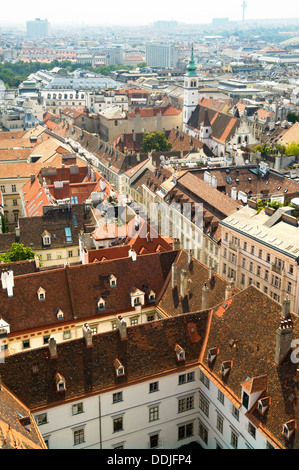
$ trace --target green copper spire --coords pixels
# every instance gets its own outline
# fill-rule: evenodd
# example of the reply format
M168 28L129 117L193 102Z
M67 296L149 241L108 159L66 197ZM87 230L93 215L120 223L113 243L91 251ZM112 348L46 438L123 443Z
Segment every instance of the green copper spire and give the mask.
M193 52L193 44L192 46L191 53L191 57L189 63L189 65L187 67L188 72L187 75L190 76L197 76L196 72L196 68L197 68L194 61Z

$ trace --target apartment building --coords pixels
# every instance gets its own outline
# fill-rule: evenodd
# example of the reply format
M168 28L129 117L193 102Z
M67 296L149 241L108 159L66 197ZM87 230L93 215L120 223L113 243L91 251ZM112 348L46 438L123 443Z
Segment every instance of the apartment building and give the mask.
M166 68L177 68L180 60L181 60L181 51L180 47L174 44L151 43L147 43L146 46L145 56L145 60L148 65L153 67Z
M267 207L263 210L257 211L256 203L249 201L248 205L220 222L221 232L221 252L220 256L221 262L220 273L227 279L233 279L237 286L242 289L247 286L252 284L281 304L285 296L288 296L292 311L298 314L299 310L299 278L298 261L299 249L298 226L298 216L295 209L288 207L281 207L276 211Z
M292 361L291 340L298 332L297 323L287 304L282 306L252 285L211 309L198 311L131 326L119 318L116 330L93 335L88 324L84 323L82 337L58 344L53 337L43 347L5 357L0 367L3 382L30 410L48 447L52 449L177 449L181 446L195 441L206 449L295 449L299 446L297 429L298 409L294 395L298 378L296 362Z

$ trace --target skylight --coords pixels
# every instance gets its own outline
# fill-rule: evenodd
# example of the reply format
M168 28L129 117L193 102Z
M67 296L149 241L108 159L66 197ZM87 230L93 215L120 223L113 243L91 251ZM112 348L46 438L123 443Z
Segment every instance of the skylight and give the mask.
M66 227L65 229L66 241L68 242L72 242L72 238L71 231L70 227Z

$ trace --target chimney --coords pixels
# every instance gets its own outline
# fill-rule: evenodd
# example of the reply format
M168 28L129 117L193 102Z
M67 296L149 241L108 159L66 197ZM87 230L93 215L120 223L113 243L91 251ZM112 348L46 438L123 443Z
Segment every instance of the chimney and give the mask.
M181 270L180 279L180 296L183 298L185 298L187 294L187 271L184 269Z
M209 281L211 281L213 277L214 273L214 269L213 266L210 266L209 269Z
M176 238L175 240L174 238L173 246L173 250L179 250L180 248L180 240Z
M208 304L208 299L209 289L210 291L208 284L205 282L202 289L202 304L201 309L203 310L207 308Z
M123 340L127 338L127 325L124 319L120 316L117 319L117 326L120 333L121 339Z
M177 283L177 266L175 262L172 265L172 274L171 283L172 289L174 289Z
M227 300L234 295L234 283L232 279L226 287L225 292L225 300Z
M89 323L85 323L82 328L84 339L85 337L86 345L87 347L91 347L93 345L92 342L92 331L88 324Z
M1 277L2 289L7 290L8 298L12 298L13 297L14 279L14 275L12 270L9 271L1 273Z
M135 251L131 248L130 247L129 253L129 257L133 260L131 261L136 262L137 260L137 255Z
M33 174L34 175L30 175L30 177L31 185L35 180L35 175Z
M55 336L51 336L49 340L48 346L49 348L51 358L56 358L58 356L57 353L57 348L56 341L54 337Z
M287 319L289 317L290 313L290 300L287 295L286 297L282 302L282 317L283 319Z
M293 325L291 320L281 320L280 325L276 332L276 341L275 358L275 362L278 366L281 364L289 352L291 348L292 339L293 335Z

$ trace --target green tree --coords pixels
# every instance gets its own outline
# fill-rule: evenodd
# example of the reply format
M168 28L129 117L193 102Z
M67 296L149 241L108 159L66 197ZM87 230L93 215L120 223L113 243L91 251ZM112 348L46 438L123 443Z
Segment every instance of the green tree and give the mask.
M152 150L160 152L167 151L171 149L173 145L169 142L168 142L164 133L160 131L156 132L152 132L154 133L146 132L144 133L143 138L141 145L141 147L143 152L148 152Z
M36 255L36 254L30 247L26 247L22 244L18 243L13 243L11 246L11 250L3 254L0 254L0 261L2 261L6 263L25 260L34 259Z
M286 145L285 154L286 155L290 156L291 155L298 156L299 154L299 144L293 142L291 143Z
M299 115L295 114L297 113L289 112L287 115L287 120L290 122L294 123L299 122Z

